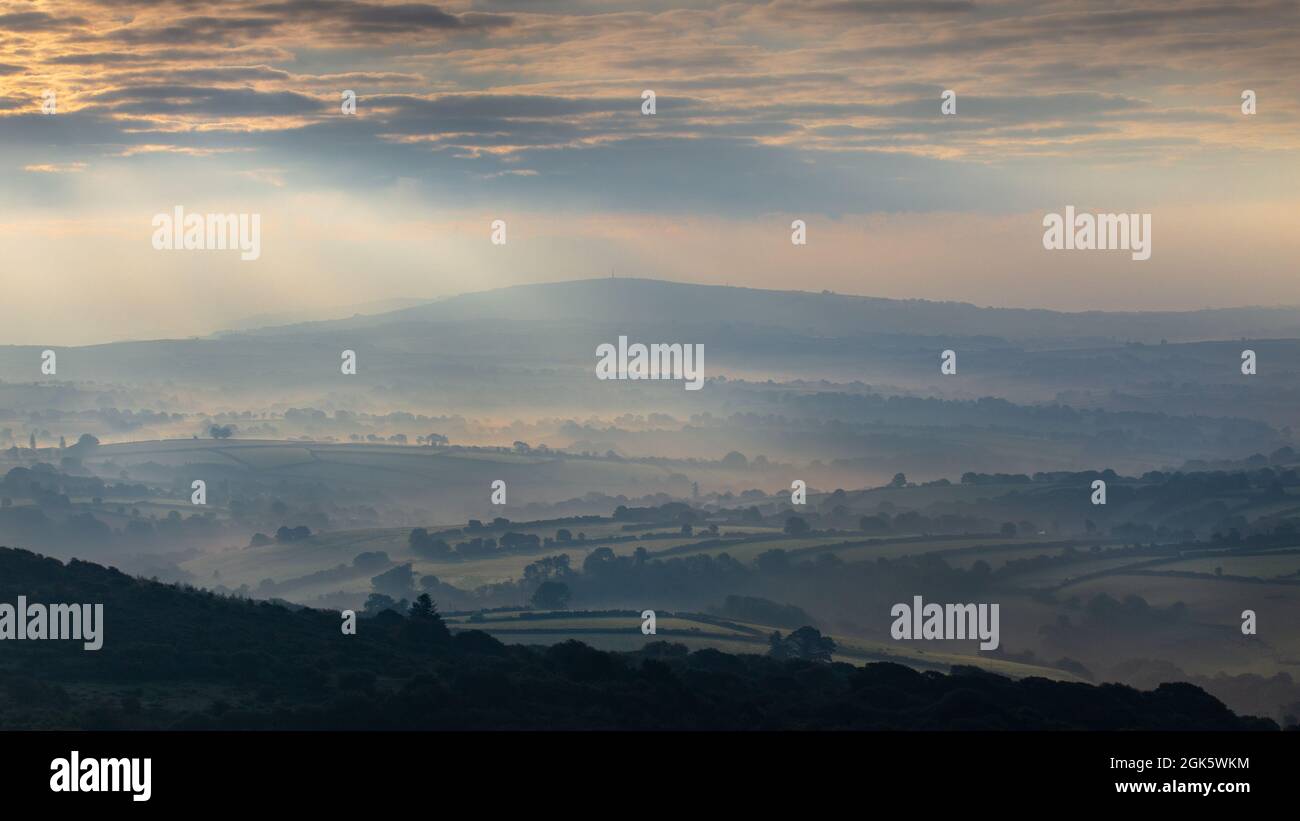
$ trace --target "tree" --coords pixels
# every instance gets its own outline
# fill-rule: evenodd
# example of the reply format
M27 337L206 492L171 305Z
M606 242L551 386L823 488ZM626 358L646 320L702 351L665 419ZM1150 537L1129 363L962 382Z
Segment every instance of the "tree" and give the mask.
M611 566L616 563L617 559L616 555L611 548L602 546L591 552L586 558L583 563L583 573L594 575L598 573L608 566Z
M275 535L276 541L283 543L288 543L302 540L311 537L311 529L303 524L292 528L285 526L278 528Z
M432 559L445 558L451 554L451 549L445 540L433 538L425 528L414 528L408 538L408 546L412 553L423 558Z
M799 627L783 640L785 657L801 659L821 663L829 663L836 648L834 640L821 634L819 630L810 626Z
M383 611L395 611L399 603L389 596L379 593L370 593L364 605L362 612L367 616L374 616Z
M549 556L531 563L524 568L524 581L528 583L541 583L550 579L564 577L572 574L568 554L560 554L555 556Z
M791 564L789 554L783 549L777 548L762 552L755 557L754 562L755 566L761 573L780 574L788 571Z
M546 610L562 610L567 609L571 594L568 585L558 581L545 581L537 589L531 598L531 602L535 608Z
M779 631L774 631L769 637L769 648L768 653L769 657L780 660L783 660L789 657L787 649L783 639Z
M721 461L722 467L742 469L748 466L748 460L742 453L735 451L731 451L725 455Z
M503 550L531 550L536 549L542 545L541 541L536 534L528 534L513 532L507 532L499 540L500 545Z
M410 607L408 625L410 629L409 634L413 635L417 640L429 640L439 643L450 641L452 635L438 611L436 604L427 593L421 593Z
M888 487L900 488L907 486L907 480L904 473L900 472L895 474Z
M809 532L810 528L806 520L801 517L795 516L788 517L784 527L784 531L787 535L798 536L803 535Z
M412 605L409 615L413 619L430 619L437 614L436 606L433 602L430 596L426 593L421 593Z
M431 544L432 540L425 528L417 527L412 530L408 537L408 547L414 552L418 553L422 550L426 549Z

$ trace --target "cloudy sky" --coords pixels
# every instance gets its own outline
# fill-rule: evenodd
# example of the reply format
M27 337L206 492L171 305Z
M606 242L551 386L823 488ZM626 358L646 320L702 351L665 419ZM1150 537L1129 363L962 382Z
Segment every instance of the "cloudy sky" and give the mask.
M206 334L252 314L332 311L394 298L434 296L524 282L616 275L1077 310L1300 304L1300 83L1300 10L1295 2L1169 2L1165 0L775 0L752 2L549 0L455 0L439 3L336 0L0 1L0 343L79 344L117 339ZM1153 255L1143 263L1122 252L1048 252L1042 248L1042 215L1070 205L1087 211L1152 213ZM189 212L260 213L262 257L241 262L238 253L154 251L151 219L179 205ZM794 218L808 222L808 245L789 242ZM507 221L507 245L489 242L494 219ZM944 89L957 92L957 114L939 113ZM1258 114L1241 113L1242 90L1256 91ZM342 91L356 91L356 116L340 112ZM640 112L645 89L658 95L655 115ZM41 113L45 91L55 92L56 114Z

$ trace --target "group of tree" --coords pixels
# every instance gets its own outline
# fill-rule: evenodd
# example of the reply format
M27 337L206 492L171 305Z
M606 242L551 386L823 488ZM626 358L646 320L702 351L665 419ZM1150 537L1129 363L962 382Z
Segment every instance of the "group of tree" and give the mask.
M378 605L351 636L340 635L340 613L227 597L181 585L160 584L79 560L65 564L24 551L0 549L0 601L102 601L118 628L100 651L86 654L76 642L15 642L0 670L0 729L57 730L134 730L545 729L742 730L765 729L941 730L945 729L1276 730L1275 721L1238 716L1194 684L1168 683L1148 692L1112 683L1102 687L1032 678L1017 680L957 666L949 673L921 672L893 663L854 665L829 660L836 648L814 629L801 629L773 641L771 655L736 655L648 639L638 652L604 652L573 640L543 647L504 643L479 629L449 628L431 597L417 596L400 610ZM156 697L179 687L192 694L185 698Z

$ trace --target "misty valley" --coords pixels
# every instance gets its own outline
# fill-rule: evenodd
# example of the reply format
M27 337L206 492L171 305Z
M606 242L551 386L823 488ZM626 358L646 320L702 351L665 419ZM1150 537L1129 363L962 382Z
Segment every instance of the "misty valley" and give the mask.
M841 761L869 774L869 800L1043 807L1139 792L1195 796L1231 813L1250 797L1289 798L1300 717L1300 240L1294 221L1300 136L1300 2L1004 0L309 0L305 2L0 0L0 646L0 808L150 808L370 812L399 794L435 808L428 785L531 813L574 783L583 803L683 811L673 773L738 771L708 798L773 814L778 791L804 811ZM747 789L758 766L787 788Z
M40 373L42 347L0 349L0 565L0 600L105 601L94 665L56 642L0 644L0 725L45 727L330 726L361 696L381 723L419 687L511 689L510 677L557 674L620 681L633 670L681 683L714 668L762 678L769 664L829 665L848 677L817 698L843 699L855 670L978 676L994 704L1022 683L1121 684L1143 699L1176 682L1210 699L1189 710L1288 727L1299 717L1300 464L1287 405L1272 398L1300 392L1293 341L1252 339L1259 372L1243 373L1224 316L1061 315L1057 320L968 306L680 285L643 280L595 280L479 293L382 314L174 340L59 349L55 373ZM712 361L697 392L659 381L598 379L601 340L666 338L636 324L649 304L674 305L671 340L702 340ZM1028 718L984 710L935 717L933 726L1068 726L1073 719L1048 707ZM522 713L470 719L470 713L426 715L423 726L518 726ZM755 694L758 725L787 726L793 717ZM942 311L961 337L917 336ZM745 719L704 712L690 726L743 726ZM895 726L896 715L839 719L851 726ZM316 662L287 652L293 642L318 648ZM1267 320L1300 332L1300 312ZM961 367L941 371L940 351L958 353ZM355 353L353 373L337 366L342 349ZM574 726L602 726L603 718L573 716Z

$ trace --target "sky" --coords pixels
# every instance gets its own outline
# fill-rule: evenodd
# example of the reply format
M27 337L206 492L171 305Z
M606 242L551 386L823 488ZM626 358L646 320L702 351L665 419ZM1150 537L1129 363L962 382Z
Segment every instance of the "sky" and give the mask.
M282 0L0 0L0 343L78 345L121 339L201 336L257 314L345 314L349 307L537 282L611 275L1069 310L1127 310L1299 304L1300 7L1294 2L851 0L724 1L466 0L439 3ZM1117 251L1048 251L1042 246L1044 214L1077 211L1152 214L1152 258L1141 262ZM155 249L153 217L179 206L187 213L258 214L261 253ZM807 245L790 243L794 219L807 225ZM506 222L506 244L491 242L493 220ZM945 89L955 92L955 114L940 112ZM1256 114L1241 111L1246 89L1255 91ZM344 91L356 93L355 115L340 107ZM642 111L645 90L655 92L655 114Z

